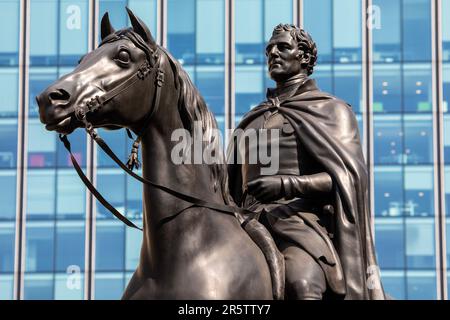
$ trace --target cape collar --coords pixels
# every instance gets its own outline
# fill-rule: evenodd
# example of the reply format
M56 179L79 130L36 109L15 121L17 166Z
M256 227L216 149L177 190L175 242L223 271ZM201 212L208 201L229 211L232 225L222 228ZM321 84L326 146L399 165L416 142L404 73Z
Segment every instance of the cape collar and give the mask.
M312 79L308 78L299 86L293 96L297 95L310 91L319 90L319 88L317 87L315 79ZM269 101L269 99L275 97L278 92L277 93L277 88L268 88L266 93L266 97ZM294 84L290 84L292 85L296 84L295 82Z

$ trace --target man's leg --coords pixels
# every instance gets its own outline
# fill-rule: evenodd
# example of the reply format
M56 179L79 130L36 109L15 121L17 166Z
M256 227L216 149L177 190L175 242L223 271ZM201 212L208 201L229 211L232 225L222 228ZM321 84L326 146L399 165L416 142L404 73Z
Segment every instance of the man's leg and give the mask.
M286 298L292 300L321 300L326 289L326 280L322 269L316 261L304 250L288 242L280 244L279 248L285 257L286 281Z

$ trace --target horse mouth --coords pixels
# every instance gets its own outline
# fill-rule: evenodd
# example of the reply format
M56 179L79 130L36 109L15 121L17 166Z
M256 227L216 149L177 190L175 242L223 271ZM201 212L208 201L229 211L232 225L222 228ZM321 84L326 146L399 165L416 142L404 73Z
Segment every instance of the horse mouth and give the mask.
M49 124L46 125L45 128L50 131L55 131L61 134L65 134L66 135L72 133L75 129L76 127L75 122L72 116L69 116L57 122Z

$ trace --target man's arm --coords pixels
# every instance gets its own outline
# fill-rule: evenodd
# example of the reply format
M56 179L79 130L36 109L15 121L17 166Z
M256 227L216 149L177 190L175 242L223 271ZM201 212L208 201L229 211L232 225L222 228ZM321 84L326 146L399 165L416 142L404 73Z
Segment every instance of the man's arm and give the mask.
M285 175L263 176L248 183L247 188L248 193L254 196L258 200L262 202L269 202L283 198L290 199L297 197L311 197L323 195L332 191L333 185L331 176L326 172L316 173L318 174L297 176L293 175Z

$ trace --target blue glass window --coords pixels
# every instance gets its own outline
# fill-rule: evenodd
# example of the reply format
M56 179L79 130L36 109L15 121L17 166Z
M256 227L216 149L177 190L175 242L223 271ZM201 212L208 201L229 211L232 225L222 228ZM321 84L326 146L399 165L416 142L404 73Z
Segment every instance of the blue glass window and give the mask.
M406 253L407 265L409 269L432 269L435 265L435 256L434 221L433 219L417 218L408 218L405 225L406 231Z
M27 180L28 187L27 198L27 219L30 220L53 219L55 211L55 199L56 195L55 182L55 170L29 170Z
M106 273L96 272L95 279L95 299L102 300L100 299L112 300L116 300L120 299L123 293L124 289L124 278L123 273Z
M329 62L342 63L357 62L361 61L361 2L357 0L341 0L337 6L335 1L327 0L304 0L303 4L304 10L304 24L305 28L311 35L315 41L318 47L318 63Z
M407 299L414 300L436 299L436 271L407 271Z
M1 287L0 294L0 300L12 300L13 298L13 274L9 275L5 274L0 274L0 289Z
M373 104L372 108L374 113L400 112L402 109L402 80L400 66L399 64L380 65L374 65L373 72Z
M383 287L388 296L392 298L397 300L401 300L406 299L406 286L405 271L386 271L382 270L381 272Z
M404 133L402 126L401 117L399 116L380 117L374 116L374 161L378 164L395 164L403 162L403 137Z
M84 289L84 275L82 274L68 273L64 273L60 274L55 274L54 289L54 299L59 300L79 300L83 299ZM76 271L78 269L73 269Z
M377 254L379 266L383 269L394 269L401 270L406 266L405 251L405 236L404 225L402 219L389 217L390 218L378 218L375 224L375 234Z
M129 217L137 219L142 219L143 211L142 196L143 188L143 184L132 177L127 175L126 179L127 183L126 188L126 213Z
M16 201L15 197L16 187L16 173L13 171L5 170L1 170L0 173L0 221L15 221Z
M57 241L56 250L56 271L67 273L70 268L78 267L80 271L84 269L84 247L85 239L84 224L81 220L80 222L58 222L56 230L56 243Z
M54 258L55 236L55 228L53 222L27 222L26 255L26 272L53 272L54 268Z
M0 68L0 88L8 88L8 90L0 90L0 117L11 117L17 116L18 104L18 87L19 81L18 76L18 72L17 68ZM1 56L1 50L0 53Z
M374 184L375 208L375 215L383 217L396 217L403 216L404 212L404 192L403 188L404 180L402 169L400 166L376 166L374 172L375 179Z
M20 12L19 4L19 0L11 0L9 1L2 1L0 4L0 9L2 13L2 18L0 22L0 35L2 42L0 52L0 66L18 66L19 36L19 16Z
M13 224L11 223L0 222L0 253L1 257L0 262L0 274L10 273L14 273L14 239L15 229Z
M140 252L143 234L141 231L127 227L126 232L126 270L133 271L137 268L139 262Z
M17 119L0 119L0 168L12 168L16 167L17 157Z
M98 179L97 183L98 189L107 200L119 211L124 214L125 204L125 182L126 184L125 174L118 170L114 169L98 169ZM97 202L97 218L102 219L116 219L104 206Z
M53 274L26 274L24 281L24 299L29 300L49 300L54 299L54 278Z
M265 91L263 87L263 66L242 66L236 68L236 96L235 100L236 106L236 114L242 115L246 113L251 109L256 106L260 103L265 100Z
M124 249L125 245L124 236L124 227L122 223L111 222L113 223L105 222L97 222L96 239L96 271L121 271L125 269Z
M433 161L433 141L432 120L431 115L405 115L404 122L404 147L405 161L409 164L431 164Z
M418 166L409 166L405 168L405 179L404 183L405 197L405 206L409 203L410 210L405 214L412 217L429 217L434 216L434 206L433 169L432 167Z

